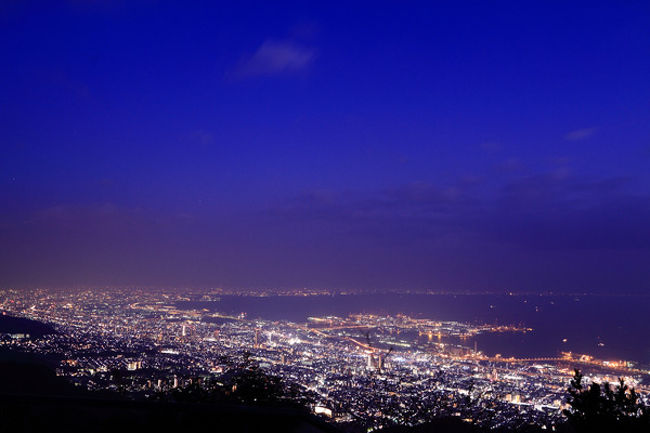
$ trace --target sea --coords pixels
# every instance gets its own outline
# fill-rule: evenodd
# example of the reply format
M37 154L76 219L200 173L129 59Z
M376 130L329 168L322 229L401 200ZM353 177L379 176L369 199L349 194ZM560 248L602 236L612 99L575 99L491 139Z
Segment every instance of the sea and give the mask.
M350 314L363 313L392 315L399 314L442 321L454 321L478 324L517 325L533 328L531 333L486 333L463 343L471 347L475 345L485 354L531 358L557 356L564 352L592 355L599 359L632 361L641 366L650 366L650 296L561 295L450 295L375 293L372 294L305 296L223 296L213 301L183 301L176 304L181 308L201 309L235 315L245 313L248 318L305 322L309 316L334 316L345 317Z
M306 322L309 316L332 316L345 317L350 314L365 313L389 315L403 314L413 317L478 324L515 325L532 328L532 333L484 333L469 341L457 342L471 347L477 346L480 351L492 356L496 354L527 358L554 357L568 351L579 354L588 354L600 359L633 361L642 367L650 368L650 296L558 295L446 295L375 293L373 294L305 296L223 296L213 301L184 301L176 303L179 308L202 309L232 315L243 313L249 318ZM21 318L0 315L0 333L30 333L34 339L54 331L50 326Z

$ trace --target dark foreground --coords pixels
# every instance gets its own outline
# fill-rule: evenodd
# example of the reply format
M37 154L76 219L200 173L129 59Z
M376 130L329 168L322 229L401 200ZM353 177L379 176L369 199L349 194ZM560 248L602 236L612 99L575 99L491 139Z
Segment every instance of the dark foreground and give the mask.
M299 432L336 432L335 428L324 421L304 411L294 408L272 407L251 407L222 404L191 404L128 400L117 394L98 394L80 390L58 377L47 366L18 357L22 359L0 361L0 431L22 433L62 432L71 433L131 433L156 432L160 433L186 431L199 432Z
M160 433L189 431L194 432L259 432L332 433L349 431L344 427L340 428L328 423L304 410L293 407L282 407L246 406L230 404L173 403L153 401L137 401L129 400L116 393L93 393L78 389L59 377L48 367L19 355L8 361L5 353L4 360L0 360L0 432L31 433L51 432L56 433L140 433L153 432ZM458 420L442 420L433 427L422 431L449 432L475 432L480 431Z
M336 432L334 428L319 419L293 409L191 404L171 404L57 396L9 395L0 395L0 418L3 424L3 431L12 432L65 432L70 433L95 432L99 433L172 432L188 431L197 432L305 432Z

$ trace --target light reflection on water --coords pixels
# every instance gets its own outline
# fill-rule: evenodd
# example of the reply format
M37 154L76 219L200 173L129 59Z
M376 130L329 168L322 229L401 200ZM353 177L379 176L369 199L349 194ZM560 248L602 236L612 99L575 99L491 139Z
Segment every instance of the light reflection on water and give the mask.
M220 301L190 301L177 303L181 308L202 308L229 314L247 313L247 317L305 322L308 316L333 315L343 317L353 313L394 314L400 313L415 317L475 323L526 325L535 331L527 333L482 334L468 341L461 341L452 337L446 341L473 347L475 341L481 351L489 355L500 353L504 356L529 357L556 356L562 351L590 354L602 359L625 359L650 364L650 320L650 297L582 296L518 296L496 295L431 295L365 294L358 295L316 296L302 297L274 296L266 297L222 296Z

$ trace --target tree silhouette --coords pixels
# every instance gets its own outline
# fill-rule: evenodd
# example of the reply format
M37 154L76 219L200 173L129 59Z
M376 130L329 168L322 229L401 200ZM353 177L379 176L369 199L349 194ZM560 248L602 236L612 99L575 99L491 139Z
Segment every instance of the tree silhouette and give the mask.
M650 432L650 408L642 403L637 392L625 384L623 379L619 379L619 383L614 390L610 383L605 382L601 384L594 382L590 385L583 384L584 375L577 369L568 389L569 396L568 400L569 408L563 411L573 429L577 432Z
M179 402L204 403L218 403L222 402L246 405L280 406L298 408L305 408L314 403L313 395L292 382L284 381L280 377L266 373L257 363L252 360L250 352L244 352L241 362L229 361L230 369L217 379L201 380L195 377L191 380L190 384L174 390L167 395L160 393L156 397L162 400L169 400Z

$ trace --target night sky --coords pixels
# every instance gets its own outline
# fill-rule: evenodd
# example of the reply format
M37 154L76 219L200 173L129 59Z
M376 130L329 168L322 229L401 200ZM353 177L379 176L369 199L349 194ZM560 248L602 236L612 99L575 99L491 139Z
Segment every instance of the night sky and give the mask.
M369 3L305 2L298 4L267 2L78 1L62 2L2 1L0 10L0 287L95 287L114 286L378 289L424 289L460 291L650 292L650 1L573 2L422 2Z

